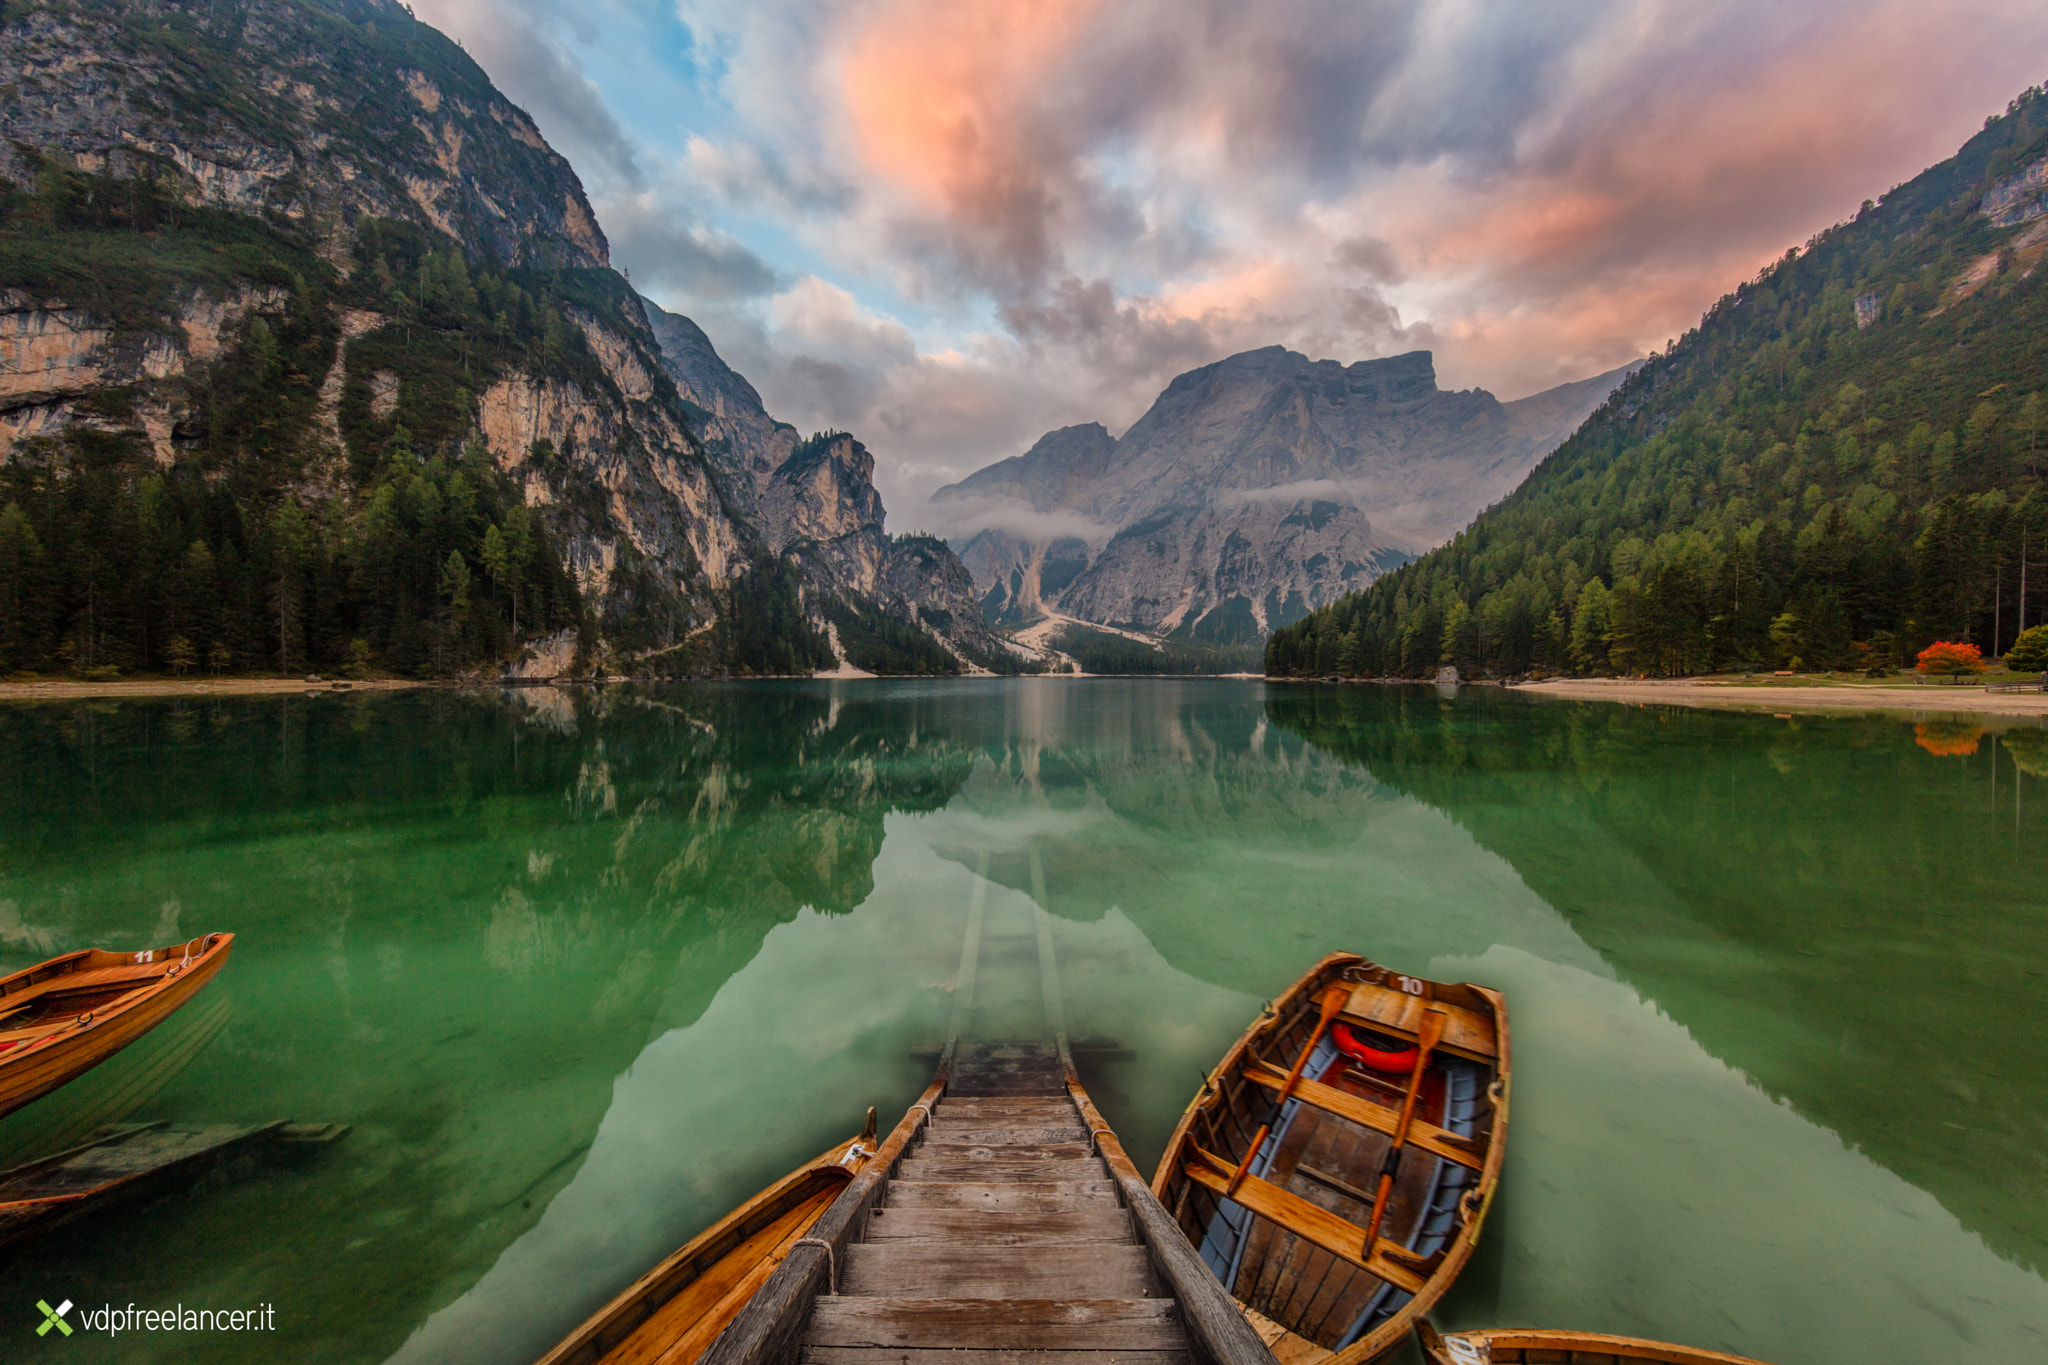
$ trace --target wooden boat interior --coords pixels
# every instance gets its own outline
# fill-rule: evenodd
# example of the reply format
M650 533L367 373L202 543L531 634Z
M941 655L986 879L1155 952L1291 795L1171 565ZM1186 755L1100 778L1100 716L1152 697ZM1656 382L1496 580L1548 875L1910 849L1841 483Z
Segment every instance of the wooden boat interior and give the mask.
M1496 993L1474 986L1431 982L1388 971L1352 954L1328 957L1268 1009L1211 1076L1181 1121L1154 1181L1154 1191L1278 1356L1289 1365L1372 1360L1406 1337L1410 1322L1442 1293L1470 1253L1504 1158L1508 1063L1505 1004ZM1426 1031L1436 1038L1418 1079L1412 1070ZM1361 1062L1359 1052L1398 1062ZM1402 1124L1414 1082L1413 1116Z
M74 1027L90 1017L107 1013L144 997L167 980L186 971L229 936L214 934L199 937L180 945L131 953L85 950L63 956L0 979L0 1053Z
M835 1146L747 1200L654 1267L585 1322L542 1358L540 1365L691 1365L762 1285L798 1239L802 1239L873 1154L876 1146L873 1109L865 1133Z

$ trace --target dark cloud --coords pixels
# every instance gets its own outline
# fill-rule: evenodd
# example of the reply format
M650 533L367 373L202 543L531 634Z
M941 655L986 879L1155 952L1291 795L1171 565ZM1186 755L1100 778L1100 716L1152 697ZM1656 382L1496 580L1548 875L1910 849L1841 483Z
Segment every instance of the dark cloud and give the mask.
M597 210L609 238L613 262L633 273L638 288L707 301L759 298L774 293L780 283L776 270L748 247L727 234L691 222L670 196L644 195L597 204Z
M1386 284L1400 283L1404 273L1392 244L1379 238L1362 235L1343 239L1336 243L1332 253L1332 263L1345 271L1361 274L1372 280Z

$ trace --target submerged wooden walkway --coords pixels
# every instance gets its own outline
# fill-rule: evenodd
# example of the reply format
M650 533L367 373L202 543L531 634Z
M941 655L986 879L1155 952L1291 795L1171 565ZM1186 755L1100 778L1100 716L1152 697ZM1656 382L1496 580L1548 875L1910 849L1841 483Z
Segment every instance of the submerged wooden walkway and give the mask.
M1067 1037L1051 933L1040 884L1034 924L1045 1037L965 1042L985 939L980 886L966 923L953 1026L934 1080L871 1161L706 1353L701 1365L1275 1365L1273 1356L1158 1202L1079 1082Z

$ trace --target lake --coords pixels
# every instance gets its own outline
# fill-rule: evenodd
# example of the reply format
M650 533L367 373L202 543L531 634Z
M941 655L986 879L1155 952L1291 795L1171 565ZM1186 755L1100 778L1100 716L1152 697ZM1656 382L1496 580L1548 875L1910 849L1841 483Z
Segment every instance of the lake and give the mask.
M0 1256L9 1333L35 1326L34 1302L275 1309L275 1335L76 1334L62 1350L75 1361L525 1362L725 1208L881 1112L886 1130L930 1075L922 1050L945 1029L969 905L981 898L991 935L1028 933L1038 903L1051 913L1071 1033L1122 1042L1089 1083L1147 1172L1200 1077L1268 999L1330 949L1507 993L1517 1061L1505 1178L1475 1259L1437 1316L1440 1326L1560 1325L1680 1340L1788 1364L2048 1359L2048 731L2033 721L1768 716L1534 699L1495 689L1286 686L1231 680L1030 679L781 683L37 705L0 710L0 971L89 944L129 950L223 929L238 935L225 972L158 1031L62 1091L0 1121L0 1164L57 1148L104 1122L341 1122L354 1130L331 1148L240 1164L147 1206L109 1213Z

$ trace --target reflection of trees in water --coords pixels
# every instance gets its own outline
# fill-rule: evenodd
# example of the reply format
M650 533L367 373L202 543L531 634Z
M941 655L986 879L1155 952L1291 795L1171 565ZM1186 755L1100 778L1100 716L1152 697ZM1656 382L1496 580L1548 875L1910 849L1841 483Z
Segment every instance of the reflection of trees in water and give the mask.
M448 1286L471 1283L574 1174L611 1101L613 1082L657 1033L693 1021L774 929L807 907L843 914L869 896L886 814L943 807L966 776L969 758L920 707L843 705L818 691L761 686L553 696L545 708L501 696L436 692L307 700L34 708L0 714L0 955L9 968L76 945L138 946L176 900L184 932L236 931L236 958L212 990L235 1002L234 1022L191 1063L177 1116L197 1122L299 1116L355 1123L344 1168L363 1178L309 1182L286 1208L233 1186L217 1206L250 1248L290 1245L310 1219L338 1246L373 1238L380 1249L345 1286L400 1331ZM110 1080L150 1055L134 1048L103 1070Z
M1430 803L1502 856L1636 987L1687 1027L1704 1046L1937 1198L2005 1255L2037 1268L2048 1264L2048 1184L2019 1174L2042 1169L2040 1114L2048 1111L2048 1075L2013 1050L2048 1034L2048 997L2034 974L2047 947L2024 888L2048 885L2048 805L2013 787L2048 746L2040 729L2008 729L1986 755L1961 763L1925 751L1964 753L1962 738L1880 717L1791 722L1705 710L1560 703L1486 692L1449 702L1408 688L1290 688L1267 701L1272 723Z
M1951 757L1975 755L1988 729L1982 722L1968 721L1937 721L1917 723L1914 731L1917 746L1938 757Z

